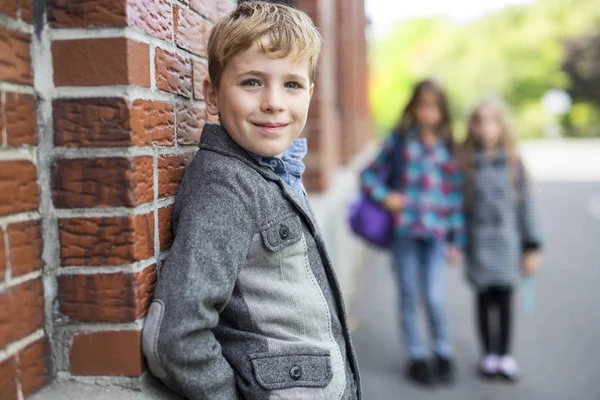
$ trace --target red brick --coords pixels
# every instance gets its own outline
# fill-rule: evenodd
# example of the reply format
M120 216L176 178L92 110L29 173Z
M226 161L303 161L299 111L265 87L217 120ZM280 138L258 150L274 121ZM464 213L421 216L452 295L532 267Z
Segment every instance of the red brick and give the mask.
M137 274L136 280L138 289L136 293L137 308L136 309L138 319L145 317L153 299L154 292L157 281L157 275L156 264L153 264L140 273Z
M304 175L303 181L307 191L312 192L320 192L324 191L328 188L329 182L329 174L317 168L314 169L307 169Z
M175 4L174 11L175 44L182 48L198 55L206 57L206 47L211 26L210 22L203 18L198 14L192 11Z
M4 130L5 121L4 120L5 108L2 99L1 92L0 95L0 132L3 132Z
M43 328L44 320L44 305L43 288L41 279L35 279L12 287L0 294L0 348L5 348L8 344L21 339L33 333L39 329Z
M4 280L6 271L7 263L7 262L4 238L4 232L1 228L0 231L0 281Z
M208 76L208 67L206 63L195 61L193 64L193 82L194 98L197 99L204 100L203 87L203 83L204 79Z
M219 16L218 2L213 0L190 0L190 7L192 8L201 15L208 19L212 21L216 21Z
M131 115L131 125L137 137L141 137L150 139L152 143L161 146L174 146L174 109L173 104L158 101L142 100L136 100L133 104Z
M133 1L129 1L128 8L128 19L129 25L140 29L160 39L171 41L172 37L172 11L170 3L165 0L137 0Z
M160 251L163 251L167 249L171 246L173 240L172 225L172 215L174 206L172 205L167 207L161 208L158 211L158 221L160 244Z
M225 1L203 0L190 0L190 6L194 9L200 14L211 21L216 22L220 17L233 10L236 5L236 1Z
M127 13L126 0L80 0L76 1L64 0L49 0L48 7L48 19L53 27L67 28L80 27L107 26L127 26Z
M83 146L92 147L143 146L154 144L166 146L174 145L173 134L173 104L157 101L136 100L132 105L125 98L90 98L86 99L62 99L53 101L53 110L56 146L75 147Z
M153 214L147 215L133 215L121 217L99 217L63 219L59 220L59 231L60 253L63 266L88 266L121 265L148 259L154 255L154 221Z
M31 344L19 352L19 372L23 394L26 397L36 392L46 385L50 382L50 374L51 360L50 347L46 337Z
M174 93L189 98L192 96L192 88L193 84L192 77L192 64L190 59L164 50L160 48L156 48L155 59L156 83L158 89Z
M86 99L62 99L53 101L53 112L55 136L55 142L56 146L75 147L81 146L90 147L110 147L135 145L139 146L148 145L151 141L135 135L131 127L129 104L125 98L88 98Z
M153 201L153 158L149 156L142 156L131 159L126 158L69 159L56 162L53 167L52 188L54 203L57 208L76 208L99 207L134 206Z
M37 128L37 122L35 98L31 95L12 93L6 93L6 119L7 143L9 146L34 145L38 143Z
M40 220L36 220L10 224L8 227L8 236L10 252L12 278L19 276L41 269L43 265L42 255L43 247L42 225Z
M138 274L129 273L70 275L63 275L58 277L58 297L61 313L74 321L85 322L132 322L145 316L156 286L156 268L154 264Z
M37 183L37 171L35 165L29 161L21 160L13 160L11 161L0 161L0 215L4 215L19 212L35 210L39 207L39 187Z
M158 160L158 179L159 189L158 187L159 198L167 197L175 195L185 172L185 169L191 160L193 155L189 153L184 153L186 154L164 156L160 156Z
M21 84L32 84L33 80L31 62L30 50L31 36L27 34L8 30L0 27L0 81L6 81Z
M54 81L56 86L91 86L114 85L136 85L144 87L150 87L149 44L137 42L124 37L113 38L83 39L54 41L52 46L54 73Z
M17 370L16 361L14 357L9 358L0 362L0 400L18 400L17 377Z
M26 22L32 24L33 22L33 17L32 2L36 0L20 0L21 8L21 19Z
M125 376L136 377L141 375L144 371L144 367L141 349L141 331L104 331L80 334L74 337L70 355L71 374L78 376Z
M181 145L198 145L203 127L206 122L206 112L205 110L188 105L180 105L177 109L177 142Z
M13 18L16 18L19 4L19 0L2 0L0 3L0 14Z

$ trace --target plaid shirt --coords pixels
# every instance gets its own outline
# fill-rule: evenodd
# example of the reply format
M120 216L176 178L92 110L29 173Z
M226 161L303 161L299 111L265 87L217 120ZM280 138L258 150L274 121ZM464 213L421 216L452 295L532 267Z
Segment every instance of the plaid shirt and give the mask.
M362 174L362 187L375 201L382 202L392 188L400 188L406 199L406 206L393 217L397 235L421 238L435 237L442 238L446 237L456 247L463 248L465 244L462 186L462 173L458 170L456 161L443 141L439 141L433 146L424 145L417 132L409 132L403 140L395 133L386 138L378 155ZM396 146L400 145L398 141L402 141L403 145L401 152L403 159L401 163L403 167L395 177L398 182L382 182L380 173L385 170L392 170L394 163L398 162L394 156Z
M261 165L269 168L273 171L287 184L300 194L300 197L305 200L306 193L302 184L302 176L305 170L305 165L302 160L306 156L308 148L306 138L300 138L293 141L290 145L284 152L281 158L277 157L265 157L249 152L248 152L257 163Z

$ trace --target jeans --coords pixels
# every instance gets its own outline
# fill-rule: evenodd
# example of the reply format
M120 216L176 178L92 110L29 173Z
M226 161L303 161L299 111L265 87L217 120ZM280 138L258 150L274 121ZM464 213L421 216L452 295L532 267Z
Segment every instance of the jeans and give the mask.
M435 353L442 357L448 358L452 356L452 346L450 342L445 305L445 241L441 239L421 239L400 237L395 239L392 247L393 265L394 274L399 291L399 314L405 354L410 360L418 360L428 358L428 354L418 324L417 312L420 298L424 301L427 313L427 319Z

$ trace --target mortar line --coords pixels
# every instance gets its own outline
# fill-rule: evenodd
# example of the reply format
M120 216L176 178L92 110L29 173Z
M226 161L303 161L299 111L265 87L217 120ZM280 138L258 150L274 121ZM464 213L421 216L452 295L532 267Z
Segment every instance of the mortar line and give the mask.
M31 221L39 219L40 215L38 211L32 211L30 212L24 212L0 217L0 228L6 230L9 225L16 223Z
M57 219L83 218L128 217L128 216L143 215L150 214L154 209L154 202L152 202L133 207L120 207L98 208L56 209L54 215ZM174 197L165 198L157 200L157 204L158 208L166 207L174 203Z
M36 95L34 90L31 86L27 86L8 82L0 82L0 89L1 91L12 92L22 94Z
M33 34L33 26L23 21L13 18L0 14L0 25L8 29L18 32L28 34Z
M52 102L56 95L53 66L51 32L47 12L47 2L35 1L33 5L33 12L35 20L35 33L32 37L31 50L32 67L34 76L34 89L37 99L37 113L39 140L37 151L37 162L38 182L40 190L40 215L42 220L43 244L42 256L43 262L44 309L45 329L50 345L52 357L52 370L48 372L53 377L64 363L64 351L59 340L54 335L55 300L57 295L57 280L54 272L60 265L60 254L58 232L58 227L52 200L51 181L52 156L54 144L53 139L54 135Z
M7 135L7 127L8 123L7 119L6 102L6 92L2 91L0 95L0 105L1 103L0 112L0 121L2 121L2 146L3 148L7 147L8 140Z
M40 339L44 337L44 330L40 328L34 332L29 335L14 342L13 342L4 348L0 350L0 362L4 361L9 358L13 356L23 349Z

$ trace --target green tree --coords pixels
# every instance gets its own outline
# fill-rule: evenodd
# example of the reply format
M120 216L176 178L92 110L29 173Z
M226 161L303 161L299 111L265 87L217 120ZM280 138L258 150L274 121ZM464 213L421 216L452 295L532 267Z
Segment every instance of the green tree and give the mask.
M567 41L594 33L600 23L600 0L540 0L532 4L510 7L467 24L453 24L442 19L421 19L406 21L398 25L389 35L373 46L371 86L371 101L376 127L384 131L394 123L416 80L429 76L437 77L447 86L458 131L464 131L462 122L475 102L485 95L492 94L503 97L514 112L518 128L523 136L540 136L548 117L541 108L540 99L547 90L554 88L571 89L573 76L562 68L566 55L565 50ZM575 127L569 114L564 120L567 128ZM578 127L569 133L582 134L581 116ZM596 109L585 115L596 115Z

